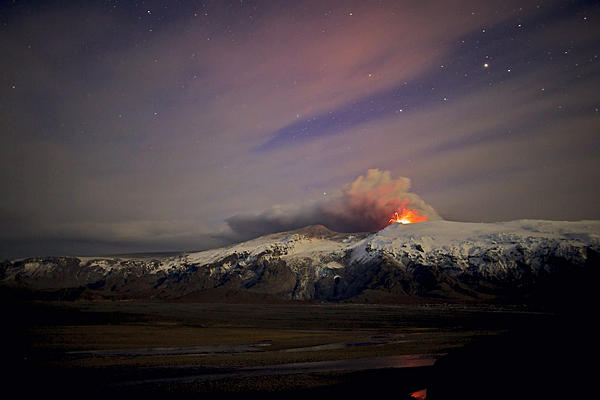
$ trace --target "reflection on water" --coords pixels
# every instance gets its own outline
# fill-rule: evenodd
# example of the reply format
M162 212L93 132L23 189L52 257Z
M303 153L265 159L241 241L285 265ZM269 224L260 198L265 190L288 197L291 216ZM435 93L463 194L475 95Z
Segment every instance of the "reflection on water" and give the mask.
M226 354L232 354L254 352L263 351L265 347L271 346L269 343L255 343L251 344L217 345L207 346L164 347L128 349L89 350L81 351L71 351L64 354L68 358L105 357L133 357L156 356L195 355Z
M70 351L65 353L66 358L107 357L137 357L160 356L180 356L187 355L191 356L219 354L236 354L267 351L271 343L265 342L254 343L223 345L191 346L165 347L142 348L126 349L111 349ZM290 348L279 351L288 353L332 350L356 347L369 346L380 346L390 344L406 343L410 340L404 340L406 335L390 334L382 334L378 335L374 335L369 338L359 342L347 342L331 343L312 346Z
M426 400L427 394L427 389L424 389L417 391L410 394L411 397L417 400Z
M345 342L325 344L313 346L292 348L281 350L284 352L301 352L314 351L331 350L367 346L380 346L390 344L408 343L411 340L398 340L398 338L403 338L407 335L389 334L372 335L369 339L358 342Z
M410 368L430 366L443 354L413 354L406 355L338 360L294 363L254 367L236 368L221 372L202 374L196 374L192 369L190 374L186 374L182 367L162 367L163 369L176 368L180 370L178 376L166 378L150 379L122 382L113 386L127 386L152 383L185 382L214 380L228 378L259 376L270 376L294 374L321 372L346 371L354 371L395 368Z

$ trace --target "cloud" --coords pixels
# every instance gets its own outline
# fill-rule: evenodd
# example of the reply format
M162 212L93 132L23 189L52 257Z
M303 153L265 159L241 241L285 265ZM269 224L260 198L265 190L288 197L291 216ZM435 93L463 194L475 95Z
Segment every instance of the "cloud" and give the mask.
M55 221L36 221L36 230L29 228L29 224L19 224L26 217L7 214L0 208L0 223L10 229L0 232L0 260L7 258L41 256L57 256L72 255L77 256L172 251L198 251L223 246L233 242L226 225L219 228L208 228L196 220L140 220L118 221L81 221L66 223L59 223Z
M133 3L72 5L20 2L3 8L7 17L0 45L10 56L0 59L5 84L0 87L0 188L0 256L89 252L74 242L88 239L90 252L197 249L310 223L322 223L340 230L371 230L390 217L385 195L365 196L365 180L354 188L342 186L375 165L395 176L410 176L418 186L414 188L448 220L493 221L519 218L600 219L600 189L591 183L600 180L598 121L598 65L597 58L598 7L553 1L464 1L429 2L299 1L282 7L275 2L264 2L249 15L247 5L232 8L225 2L210 2L200 9L190 2L166 9L155 0L150 0L142 10ZM242 211L248 215L229 218L229 230L224 219ZM326 200L308 201L327 191ZM403 189L403 179L389 179Z
M392 213L404 207L412 209L426 216L431 220L440 218L436 211L415 193L410 192L410 179L405 177L392 178L390 171L375 169L370 169L364 174L342 188L340 193L329 196L322 200L300 205L277 205L259 214L251 215L236 215L227 219L228 225L239 238L246 238L276 232L294 229L313 224L322 224L335 231L344 232L377 231L386 226Z

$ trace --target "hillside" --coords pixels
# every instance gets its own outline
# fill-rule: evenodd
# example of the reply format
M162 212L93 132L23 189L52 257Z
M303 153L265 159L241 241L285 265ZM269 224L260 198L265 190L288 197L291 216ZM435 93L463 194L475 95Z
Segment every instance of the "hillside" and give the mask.
M553 291L573 292L579 278L594 272L600 257L600 221L565 222L532 220L521 220L501 223L469 223L445 221L434 221L408 225L394 224L374 234L348 234L333 232L322 226L312 226L293 231L274 234L226 247L199 252L160 256L62 257L33 258L7 261L0 266L0 282L2 286L76 298L135 298L213 301L283 301L300 300L378 302L396 302L430 300L465 300L482 301L496 299L526 300L538 297L554 296Z

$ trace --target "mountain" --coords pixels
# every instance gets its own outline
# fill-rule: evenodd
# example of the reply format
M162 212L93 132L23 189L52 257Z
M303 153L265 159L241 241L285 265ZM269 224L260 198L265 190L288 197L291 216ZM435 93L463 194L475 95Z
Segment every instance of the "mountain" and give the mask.
M556 299L580 292L596 272L600 258L600 221L560 222L556 221L526 220L498 223L466 223L440 220L407 225L393 224L376 233L338 233L318 225L287 232L273 234L223 248L172 255L146 255L95 257L45 257L6 261L0 264L0 285L58 297L123 299L128 298L192 300L203 301L279 301L302 300L370 302L442 301L465 300L481 301L498 300L524 301L549 298Z

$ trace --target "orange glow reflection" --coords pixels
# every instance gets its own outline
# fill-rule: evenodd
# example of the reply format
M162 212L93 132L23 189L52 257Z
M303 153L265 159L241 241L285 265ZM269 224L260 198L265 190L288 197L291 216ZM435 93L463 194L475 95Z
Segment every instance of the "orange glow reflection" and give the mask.
M417 391L410 394L411 397L418 400L426 400L427 394L427 389L424 389Z

